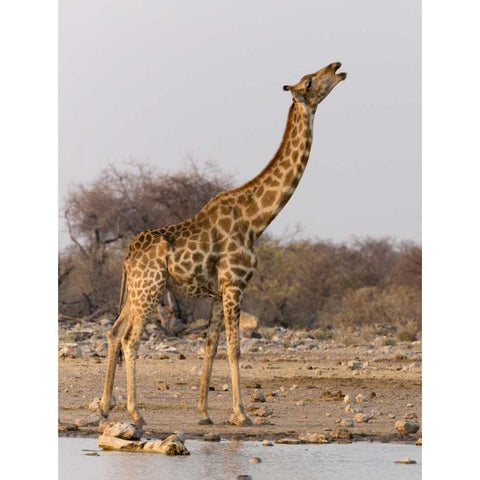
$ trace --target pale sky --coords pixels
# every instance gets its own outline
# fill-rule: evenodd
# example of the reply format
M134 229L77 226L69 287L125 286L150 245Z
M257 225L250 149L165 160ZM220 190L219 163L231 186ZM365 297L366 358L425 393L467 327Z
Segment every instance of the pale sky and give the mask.
M279 236L300 226L304 237L346 242L353 236L391 237L395 239L421 241L421 3L416 0L350 0L244 1L71 0L59 2L59 207L70 186L94 180L109 163L125 167L130 160L154 165L163 171L174 172L185 165L189 155L201 162L213 159L225 173L232 173L239 185L256 175L269 162L281 141L291 97L281 86L297 82L302 76L335 61L341 61L348 76L318 108L315 119L313 146L308 167L293 197L267 231Z

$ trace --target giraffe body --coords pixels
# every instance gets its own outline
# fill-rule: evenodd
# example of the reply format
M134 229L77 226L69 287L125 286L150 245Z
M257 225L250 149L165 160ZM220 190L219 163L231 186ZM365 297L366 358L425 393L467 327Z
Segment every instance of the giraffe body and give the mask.
M148 316L161 299L165 289L183 297L212 297L211 317L206 339L204 361L200 391L199 409L201 416L200 423L212 423L207 411L207 399L212 368L222 324L225 324L228 357L231 369L233 408L231 423L238 425L252 424L245 414L240 394L239 361L239 316L243 293L255 270L257 262L253 244L292 196L306 167L312 142L313 120L317 105L347 74L335 74L341 64L335 63L302 78L297 85L283 87L291 91L293 98L284 135L278 151L266 167L254 178L241 187L221 193L211 200L197 215L178 224L139 233L131 243L124 264L124 278L119 315L108 334L107 372L101 404L101 414L106 417L112 405L112 390L116 366L121 346L125 355L127 382L127 409L134 422L144 423L137 410L135 382L135 360L141 334Z

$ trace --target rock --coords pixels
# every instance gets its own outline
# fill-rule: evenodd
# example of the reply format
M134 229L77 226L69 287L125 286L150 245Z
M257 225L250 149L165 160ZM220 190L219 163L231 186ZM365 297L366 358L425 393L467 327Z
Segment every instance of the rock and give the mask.
M256 316L243 311L240 314L239 325L240 331L249 330L257 330L259 324L259 320Z
M415 444L417 446L422 446L422 438L420 438L422 437L418 438Z
M100 412L101 406L101 398L97 397L89 404L88 408L91 412L95 413Z
M252 369L252 368L251 364L246 363L242 363L240 366L241 368L246 369Z
M142 452L159 453L167 455L189 455L190 453L178 436L174 434L161 441L137 441L121 439L121 438L102 435L98 437L98 445L105 450L112 450L136 452Z
M372 399L376 397L376 393L373 391L369 394L369 398Z
M306 443L304 441L300 439L290 438L284 438L276 441L275 443L280 444L289 444L294 445L298 444L302 444Z
M125 440L139 440L144 432L141 427L135 424L131 423L111 422L106 422L102 433L106 436L121 438Z
M411 459L407 457L403 459L395 461L394 463L403 464L414 464L418 463L416 461Z
M250 459L250 463L261 463L262 461L260 457L253 457Z
M408 369L419 369L421 366L420 362L414 362L410 364L409 363Z
M249 475L245 475L241 474L243 475L238 475L236 478L236 480L252 480L252 477Z
M349 439L353 438L353 436L352 432L347 429L343 428L340 429L332 431L331 436L336 439Z
M207 433L205 434L204 435L204 441L219 442L221 441L221 436L215 433Z
M340 390L333 393L329 391L326 391L321 394L321 399L326 400L331 400L336 401L344 399L345 397L341 390Z
M256 390L251 394L250 399L253 402L266 402L266 400L265 395L260 391L262 390Z
M363 394L360 394L356 395L355 399L357 403L362 403L366 401L367 399Z
M363 407L359 405L357 405L347 404L345 411L349 413L362 413L363 411Z
M170 346L167 347L162 350L166 353L178 355L180 354L180 352L177 348Z
M170 389L170 386L163 381L159 381L157 388L158 390L165 391Z
M94 333L94 329L90 328L86 329L73 330L69 332L70 334L73 338L74 342L82 342L87 340L91 338Z
M272 411L263 406L261 407L253 405L250 405L246 407L247 412L255 416L263 417L267 417L272 415Z
M247 384L246 383L246 388L251 389L260 389L262 388L260 383L256 382L251 382Z
M340 426L343 427L353 427L354 425L354 421L352 419L348 419L342 418L340 421Z
M351 404L355 403L355 399L354 399L353 395L350 394L346 394L343 399L345 404Z
M103 417L99 415L93 415L85 418L75 419L74 424L78 426L78 427L97 426Z
M229 386L228 384L224 384L222 387L222 391L229 391Z
M406 419L416 420L418 418L416 413L415 412L412 412L405 414L403 418Z
M309 433L311 432L299 435L299 439L301 440L305 443L320 444L324 444L329 443L329 440L324 433Z
M297 407L298 406L305 406L306 404L305 400L300 400L295 403Z
M72 431L78 431L79 428L78 425L74 424L59 423L58 426L58 430L59 432Z
M272 425L274 424L267 419L269 418L261 417L255 417L253 420L253 424L256 425Z
M81 358L82 356L82 352L80 347L81 346L76 343L64 343L60 345L59 354L60 358Z
M185 355L184 355L180 353L180 354L177 355L177 359L180 360L184 360L186 359Z
M360 369L362 366L361 362L354 360L350 360L349 362L348 360L347 368L352 369L350 370Z
M368 423L368 421L372 418L370 415L363 413L357 413L354 417L354 421L357 423Z
M264 441L263 439L262 445L267 447L274 446L274 444L270 441L265 439Z
M182 430L180 430L173 433L178 436L179 440L184 443L185 443L186 439L186 435L184 431Z
M407 420L398 420L395 424L395 429L400 433L405 434L413 434L417 432L419 430L420 426L417 422L415 422Z
M93 452L89 452L85 453L85 455L90 456L100 456L99 453L92 451Z

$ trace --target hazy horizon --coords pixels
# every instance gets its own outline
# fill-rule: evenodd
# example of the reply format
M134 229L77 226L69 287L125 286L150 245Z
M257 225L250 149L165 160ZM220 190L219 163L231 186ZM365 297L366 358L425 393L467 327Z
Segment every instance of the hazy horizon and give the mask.
M69 2L59 3L59 208L71 185L93 181L109 163L122 168L130 160L150 164L163 171L174 172L184 165L189 155L200 163L212 160L239 185L256 175L269 162L280 142L292 96L281 87L333 61L341 61L348 76L318 108L315 121L313 146L307 170L293 197L267 231L278 236L301 225L302 236L342 242L363 235L421 242L421 4L417 1L372 1L336 0L288 2L211 2L207 5L177 1L154 2L149 0L134 3L125 1ZM64 227L60 222L60 244L67 242Z

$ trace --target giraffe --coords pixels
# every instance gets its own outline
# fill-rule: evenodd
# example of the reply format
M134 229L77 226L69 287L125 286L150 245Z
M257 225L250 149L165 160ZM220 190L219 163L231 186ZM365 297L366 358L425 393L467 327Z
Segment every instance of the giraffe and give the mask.
M239 357L239 320L241 301L248 282L254 273L257 262L253 244L288 201L299 183L308 160L312 142L314 116L318 105L338 83L346 78L346 73L336 73L341 65L338 61L302 78L297 84L283 86L284 91L291 91L293 102L290 107L286 126L281 143L274 157L260 173L241 187L220 193L206 204L198 214L178 224L142 232L131 242L124 262L119 313L107 335L108 341L107 370L99 411L106 419L114 403L112 394L115 372L122 348L124 353L127 384L127 410L133 422L140 424L145 423L137 408L135 362L141 335L148 315L160 301L165 289L179 296L212 297L209 326L207 331L198 407L201 424L212 424L207 408L208 394L213 362L217 349L221 328L225 325L228 358L230 366L233 408L229 423L240 426L251 425L251 421L245 413L240 391Z

